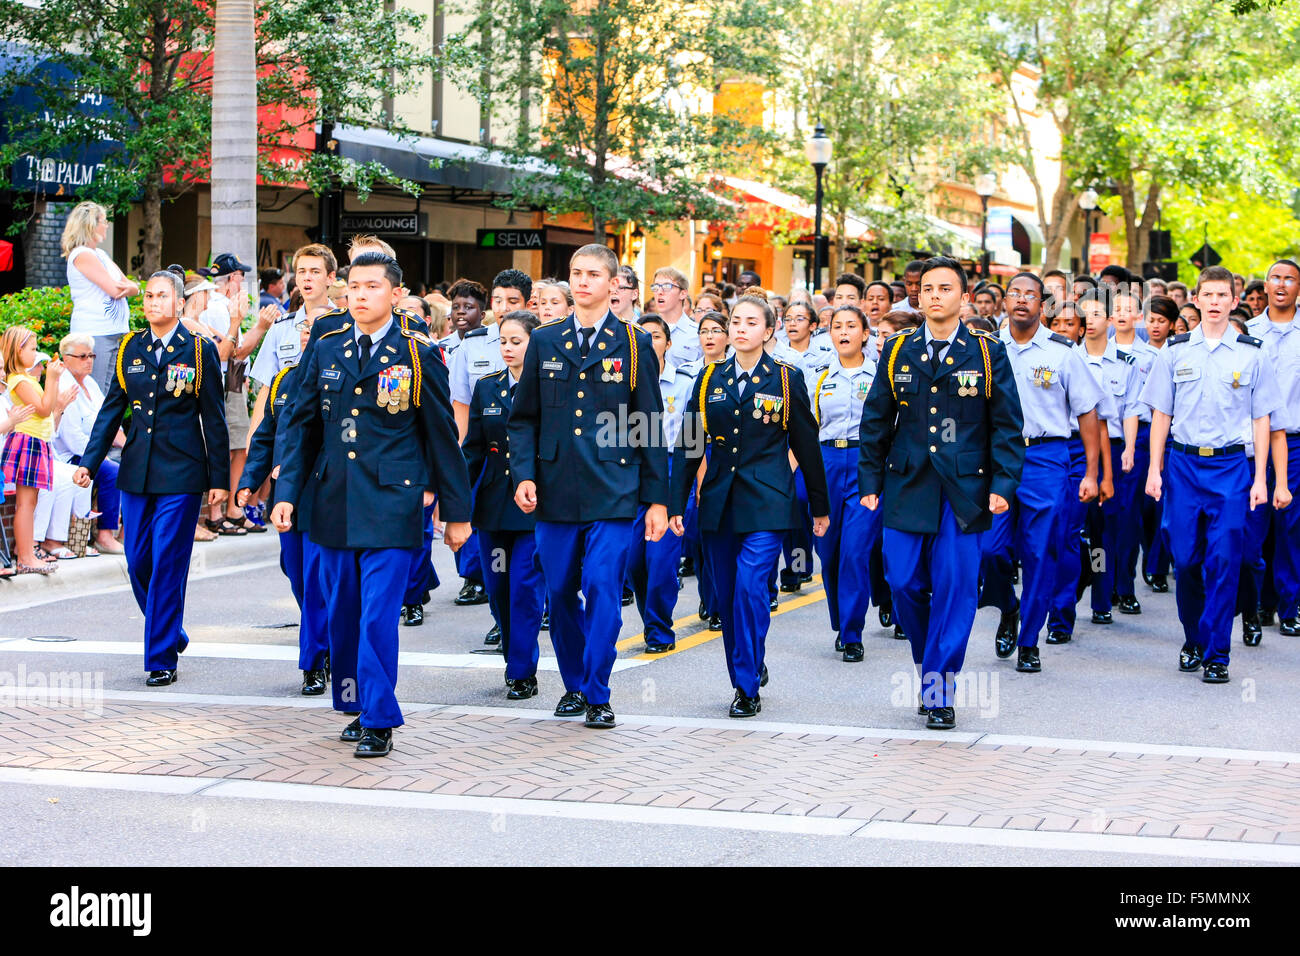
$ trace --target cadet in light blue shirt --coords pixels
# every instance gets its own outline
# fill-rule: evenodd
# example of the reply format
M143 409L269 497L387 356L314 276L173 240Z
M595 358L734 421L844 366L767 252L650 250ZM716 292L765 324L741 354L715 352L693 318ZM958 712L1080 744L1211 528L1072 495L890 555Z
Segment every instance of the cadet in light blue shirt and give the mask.
M1038 641L1060 578L1064 576L1060 569L1074 555L1074 579L1078 579L1077 553L1066 550L1062 532L1072 502L1092 500L1097 494L1098 435L1095 423L1100 393L1079 352L1066 337L1051 332L1040 322L1045 290L1038 277L1024 272L1013 278L1007 290L1008 326L1000 334L1014 377L1022 413L1025 462L1018 491L1007 512L993 516L992 529L981 537L982 587L980 605L998 607L1002 618L994 641L997 657L1006 658L1018 647L1017 670L1031 674L1041 671ZM1072 480L1070 445L1075 416L1082 419L1084 474ZM1012 579L1017 557L1023 568L1021 596L1016 598Z
M1270 444L1269 417L1284 404L1269 357L1260 339L1236 333L1228 324L1228 314L1236 304L1232 272L1219 266L1201 272L1194 297L1203 319L1194 331L1173 337L1159 355L1140 397L1152 408L1151 460L1146 492L1157 499L1168 493L1162 524L1177 568L1176 599L1185 639L1180 655L1180 670L1191 673L1204 667L1204 683L1227 683L1231 632L1246 513L1267 501L1263 448ZM1253 477L1248 467L1242 436L1251 421L1257 452ZM1282 509L1291 501L1280 467L1273 504ZM1158 466L1170 435L1166 488ZM1274 445L1275 457L1284 454L1281 440Z

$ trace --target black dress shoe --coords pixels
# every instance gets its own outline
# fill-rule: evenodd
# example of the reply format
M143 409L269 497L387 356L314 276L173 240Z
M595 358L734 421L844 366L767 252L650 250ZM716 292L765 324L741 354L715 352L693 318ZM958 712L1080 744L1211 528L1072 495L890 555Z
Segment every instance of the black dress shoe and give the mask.
M1020 647L1018 651L1018 657L1016 668L1018 672L1036 673L1041 671L1041 662L1038 647Z
M362 735L355 748L354 755L363 758L387 756L392 750L392 728L379 729L371 728L362 728Z
M422 625L424 618L424 610L422 605L416 604L412 605L403 605L401 612L401 624L404 626L417 626Z
M1147 582L1154 593L1167 593L1169 590L1167 575L1161 574L1159 575L1152 575L1147 578Z
M484 645L495 646L500 644L502 636L500 626L495 623L485 636L484 641Z
M845 646L840 635L837 633L835 644L835 652L839 653L845 651Z
M762 687L767 686L769 679L768 667L764 664L761 669L759 686Z
M802 583L808 583L812 581L813 575L810 571L809 573L804 573L799 576L799 581Z
M708 627L708 631L722 631L723 627L721 618L719 614L714 614L709 618Z
M1056 645L1068 643L1072 640L1072 634L1068 632L1060 630L1050 630L1045 640L1046 643Z
M801 587L801 582L797 579L790 581L782 581L779 587L779 592L790 593L796 593L800 591Z
M303 672L302 684L300 692L302 696L315 696L322 695L326 688L326 673L324 669L311 669Z
M885 607L881 607L878 611L878 617L881 628L888 629L893 625L893 613L891 608Z
M1275 625L1275 612L1272 610L1261 610L1260 615L1260 625L1266 627Z
M742 690L737 689L727 715L732 718L743 718L755 716L761 711L761 702L759 696L747 697Z
M710 617L709 612L705 603L702 599L701 599L698 610L698 616L701 621L708 621Z
M538 691L538 685L536 677L530 677L519 679L507 679L508 692L506 696L508 700L525 700L537 695Z
M849 643L844 646L842 660L845 662L861 662L864 658L864 648L862 643Z
M586 707L584 727L596 729L610 729L616 726L615 715L608 703Z
M1134 595L1122 595L1115 601L1115 605L1122 614L1131 615L1141 614L1141 606Z
M1180 651L1179 666L1180 671L1185 672L1194 672L1201 669L1203 662L1203 653L1201 649L1197 648L1188 649L1185 647Z
M549 613L545 613L542 618L541 622L539 626L539 630L549 632L550 628Z
M769 606L770 611L776 611L778 607L779 602L777 597L774 596L770 599Z
M554 715L558 717L575 717L584 714L587 709L587 704L585 696L582 692L567 692L561 698L554 711Z
M928 716L930 710L924 706L922 693L918 691L917 698L917 714L921 716Z
M675 650L676 648L675 642L665 644L661 643L646 644L645 651L646 654L660 654Z
M1101 612L1093 611L1091 617L1092 624L1105 625L1113 624L1113 617L1111 612Z
M1226 683L1230 681L1228 667L1226 663L1208 663L1204 667L1204 671L1201 678L1204 683Z
M692 558L683 556L680 561L678 571L679 577L685 577L694 576L696 572L694 562Z
M359 717L350 722L340 733L339 738L341 742L350 742L355 743L361 740L363 733Z
M995 638L995 654L1000 659L1005 659L1009 657L1015 648L1018 637L1019 623L1019 615L1018 610L1001 613L999 626Z
M1285 636L1300 636L1300 620L1294 618L1280 620L1279 629L1280 633Z
M487 603L489 598L483 585L470 581L466 581L454 602L458 606L472 606Z
M328 651L324 653L323 666L326 681L330 680L331 670L330 657Z
M929 709L926 725L927 729L936 730L950 730L955 728L955 710L951 706Z
M624 587L622 594L621 604L625 607L631 605L635 599L635 592L630 588Z
M1242 621L1243 643L1247 646L1259 646L1262 639L1262 629L1257 615L1250 615L1242 614Z
M907 639L906 635L900 625L896 624L895 623L893 637L897 640L905 640Z
M158 670L150 671L146 681L146 685L151 687L164 686L174 683L178 680L177 671L175 668L166 670Z

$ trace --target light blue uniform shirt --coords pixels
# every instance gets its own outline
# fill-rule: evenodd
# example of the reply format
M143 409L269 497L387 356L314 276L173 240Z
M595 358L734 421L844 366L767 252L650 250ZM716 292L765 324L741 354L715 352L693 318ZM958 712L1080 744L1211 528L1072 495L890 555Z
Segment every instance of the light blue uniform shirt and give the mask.
M777 345L771 352L772 358L798 368L803 374L806 381L812 378L818 370L824 368L830 363L838 361L838 355L826 337L819 339L811 338L805 352L799 352L789 345Z
M1113 339L1111 340L1120 351L1126 352L1134 357L1139 379L1138 388L1139 395L1154 365L1159 349L1136 336L1134 341L1128 345L1121 345ZM1144 423L1150 423L1150 408L1139 399L1137 413L1140 421Z
M1009 328L1002 331L998 337L1005 347L1015 378L1024 420L1023 435L1026 439L1047 437L1068 438L1078 429L1077 416L1098 408L1102 395L1095 379L1088 371L1079 350L1040 324L1031 340L1022 346L1013 339Z
M819 438L823 441L842 440L857 440L864 403L876 374L877 366L873 355L864 358L863 364L856 368L844 368L837 353L835 359L829 366L815 372L807 381L810 397L819 426Z
M674 447L681 430L685 412L696 377L689 368L676 367L669 360L665 365L659 379L663 404L663 416L662 420L665 448L670 452Z
M1279 323L1272 321L1267 310L1247 324L1250 334L1264 342L1264 349L1269 355L1283 399L1283 404L1272 417L1271 427L1293 434L1300 431L1300 321Z
M699 326L690 315L683 314L671 329L670 345L666 358L666 362L678 367L682 367L700 361L703 354L699 339Z
M303 306L296 312L283 315L275 321L264 337L249 372L250 377L264 385L270 385L280 370L298 362L301 353L299 332L295 324L305 317L306 311Z
M1140 394L1143 383L1137 370L1136 359L1129 360L1123 357L1113 339L1108 339L1105 351L1099 356L1090 355L1084 347L1082 356L1101 389L1107 411L1100 416L1107 422L1108 436L1113 439L1123 439L1123 420L1138 415L1141 406Z
M467 405L471 403L474 387L483 376L504 370L506 366L500 352L500 330L495 323L474 330L466 334L448 360L451 400Z
M1171 436L1174 441L1195 446L1219 448L1241 443L1253 419L1271 415L1282 407L1283 402L1268 352L1239 339L1239 334L1229 325L1221 342L1211 349L1201 324L1190 333L1170 339L1159 355L1140 397L1150 408L1172 416Z

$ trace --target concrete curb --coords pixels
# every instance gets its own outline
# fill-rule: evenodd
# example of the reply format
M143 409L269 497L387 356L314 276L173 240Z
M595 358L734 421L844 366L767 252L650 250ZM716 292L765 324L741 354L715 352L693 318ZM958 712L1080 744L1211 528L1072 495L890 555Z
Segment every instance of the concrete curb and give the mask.
M129 585L124 555L102 554L94 558L83 558L59 562L59 570L49 575L26 574L16 576L0 583L0 611L77 597L96 591ZM272 529L267 532L234 537L223 537L211 542L195 542L190 562L189 573L191 577L215 570L262 563L279 558L278 534Z

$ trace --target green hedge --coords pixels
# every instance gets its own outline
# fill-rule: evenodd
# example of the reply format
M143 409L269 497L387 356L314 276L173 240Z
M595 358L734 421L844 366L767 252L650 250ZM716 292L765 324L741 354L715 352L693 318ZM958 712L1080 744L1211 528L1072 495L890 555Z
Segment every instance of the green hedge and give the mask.
M0 296L0 331L16 325L24 326L37 334L41 349L52 354L63 337L68 334L72 305L68 287L29 288L7 296ZM130 310L130 328L143 328L146 324L142 311L142 297L134 296L128 299Z

